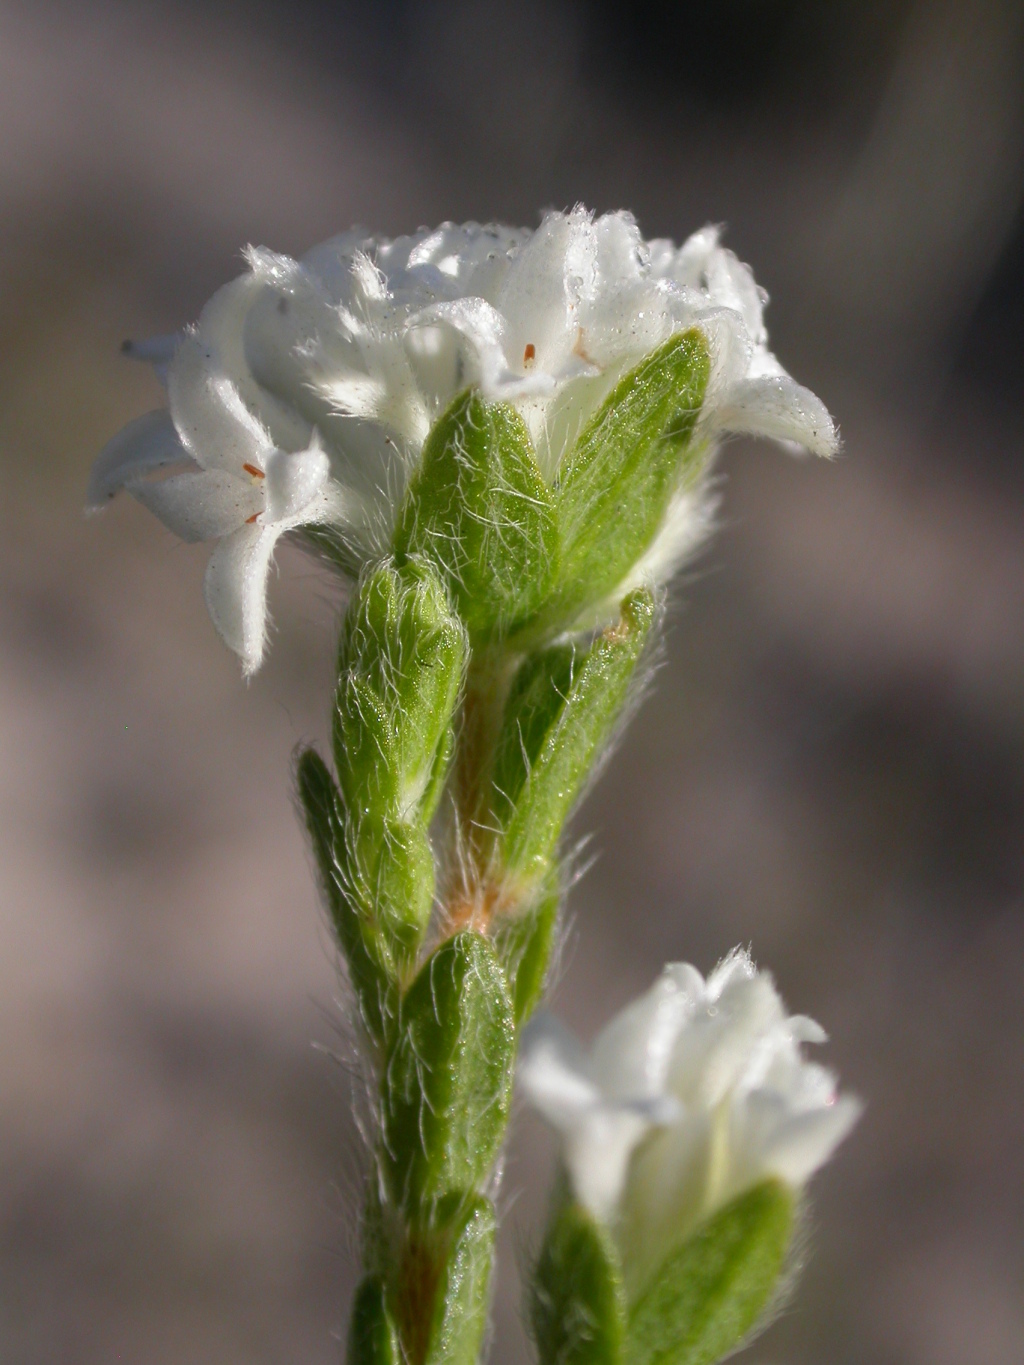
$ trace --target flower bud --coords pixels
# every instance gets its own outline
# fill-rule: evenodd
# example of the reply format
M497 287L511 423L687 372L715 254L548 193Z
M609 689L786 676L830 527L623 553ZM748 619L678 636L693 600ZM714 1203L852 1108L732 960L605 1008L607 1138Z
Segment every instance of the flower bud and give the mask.
M824 1032L808 1017L788 1016L769 976L756 970L748 954L737 949L705 980L691 965L671 964L651 989L610 1021L587 1056L559 1025L539 1017L526 1027L519 1066L519 1082L530 1100L562 1135L571 1195L614 1239L629 1309L630 1359L700 1359L713 1342L719 1355L735 1346L772 1296L791 1239L795 1207L805 1183L851 1129L861 1109L855 1098L837 1095L833 1075L802 1057L802 1044L824 1042ZM692 1355L673 1343L692 1339Z

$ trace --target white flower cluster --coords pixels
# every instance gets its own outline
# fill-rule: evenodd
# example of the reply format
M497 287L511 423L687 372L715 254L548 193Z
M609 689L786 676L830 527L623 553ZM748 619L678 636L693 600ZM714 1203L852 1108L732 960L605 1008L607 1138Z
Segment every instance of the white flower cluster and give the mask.
M448 224L389 242L349 232L318 246L298 261L258 248L247 251L248 271L215 294L192 329L134 348L166 381L170 409L139 419L112 441L96 462L87 498L96 509L124 486L186 540L217 540L204 588L213 623L250 673L261 663L266 639L266 580L276 540L288 529L326 525L347 548L355 567L386 550L403 491L433 422L460 390L475 385L486 400L513 402L530 427L542 472L553 479L563 453L618 378L676 332L698 326L708 338L713 368L701 415L702 440L727 432L751 432L830 455L837 444L833 423L819 399L790 379L769 350L761 313L766 299L747 267L719 245L717 229L707 227L678 248L668 240L645 241L626 212L596 217L580 209L547 215L535 232L490 226ZM674 527L670 552L656 555L649 572L666 576L695 537ZM695 515L693 499L674 516Z
M800 1045L825 1041L821 1026L805 1016L788 1016L770 977L757 971L747 952L736 950L706 980L689 964L669 964L653 987L617 1015L599 1035L588 1057L557 1022L540 1015L524 1031L518 1081L529 1099L563 1137L565 1159L576 1197L598 1218L609 1224L621 1246L628 1283L641 1283L663 1254L724 1203L765 1179L776 1178L798 1191L852 1128L861 1110L857 1099L838 1095L833 1074L803 1058Z

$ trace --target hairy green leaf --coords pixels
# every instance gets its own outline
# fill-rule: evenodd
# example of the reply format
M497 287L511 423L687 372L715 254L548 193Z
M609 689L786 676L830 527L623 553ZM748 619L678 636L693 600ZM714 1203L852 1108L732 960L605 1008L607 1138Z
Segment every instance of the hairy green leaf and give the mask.
M448 1241L429 1323L430 1328L424 1365L475 1365L486 1326L496 1226L495 1210L489 1200L478 1195L465 1200L458 1197L458 1213L450 1224L444 1217Z
M625 1328L625 1303L620 1269L614 1244L607 1231L578 1202L560 1200L548 1228L530 1288L531 1323L541 1365L617 1365L621 1361Z
M518 412L506 403L486 404L476 391L468 390L458 396L432 427L425 443L420 464L409 485L393 542L397 558L417 554L429 557L445 577L454 601L474 640L504 636L537 611L549 595L557 570L558 534L552 495L538 468L528 430Z
M364 1022L371 1036L381 1043L396 1012L396 966L386 935L382 934L373 912L353 894L346 838L346 823L341 798L327 766L315 751L308 748L299 758L297 769L298 791L333 926L347 963Z
M494 934L495 948L510 984L517 1027L525 1022L536 1008L544 989L557 925L562 893L557 868L524 905L496 920Z
M557 474L556 499L562 542L559 588L552 611L560 620L578 613L586 604L600 602L614 591L652 543L674 493L699 474L706 463L707 449L693 439L710 372L710 354L701 331L693 329L671 338L620 380L585 428Z
M346 616L339 651L339 673L334 722L334 749L340 785L353 818L429 822L440 790L438 759L449 755L451 724L461 685L466 652L464 629L450 606L443 582L427 562L417 559L398 568L386 561L364 577Z
M425 963L402 1002L399 1033L382 1084L382 1143L384 1168L393 1200L413 1216L423 1216L447 1194L476 1189L490 1170L504 1134L510 1105L515 1046L514 1014L506 980L490 940L475 932L463 931L442 943Z
M509 698L495 766L496 814L504 829L504 860L509 873L529 880L543 874L566 821L600 752L615 727L656 611L650 592L642 589L624 600L620 622L597 637L587 652L559 646L542 651L525 664Z
M402 1357L396 1328L386 1305L384 1287L379 1278L372 1276L363 1280L356 1292L350 1318L347 1349L347 1365L402 1365Z
M742 1194L709 1219L696 1233L668 1256L632 1306L629 1318L627 1352L631 1365L712 1365L740 1345L772 1300L782 1272L793 1229L794 1199L791 1191L776 1181L765 1182Z

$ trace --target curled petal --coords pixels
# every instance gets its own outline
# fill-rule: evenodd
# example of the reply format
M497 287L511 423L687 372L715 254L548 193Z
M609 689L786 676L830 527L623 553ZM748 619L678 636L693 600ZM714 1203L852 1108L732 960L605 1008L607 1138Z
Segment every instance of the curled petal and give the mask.
M838 435L832 419L824 405L813 393L784 374L739 381L724 394L721 406L715 416L716 425L723 431L756 435L783 442L791 442L816 454L829 457L838 450Z
M159 481L140 480L129 485L129 490L135 498L157 516L166 527L187 542L218 539L231 533L264 510L264 492L252 479L240 478L222 469L180 473Z
M240 658L246 677L255 673L261 664L266 644L267 622L266 591L268 574L275 544L285 528L277 524L262 526L257 524L243 526L219 542L210 559L204 579L204 596L209 613L216 629L224 641Z
M651 1099L663 1092L677 1036L703 990L704 982L699 972L688 964L671 964L651 989L616 1016L605 1028L595 1042L590 1063L592 1073L605 1095L618 1100Z
M761 1165L764 1171L786 1181L795 1187L800 1187L824 1164L855 1125L863 1110L862 1104L853 1095L838 1096L828 1107L819 1107L787 1117L765 1142L762 1150Z
M232 380L216 365L210 344L194 331L188 335L179 347L170 371L168 386L172 415L183 444L196 461L205 468L223 468L240 474L245 463L261 468L274 445L265 427L249 410Z
M162 468L188 460L188 455L180 440L168 411L160 409L144 415L131 422L106 444L93 465L86 492L86 510L90 512L100 510L128 483Z
M280 522L301 523L304 513L324 487L328 478L330 467L327 455L317 442L308 450L292 454L280 451L273 451L266 461L266 497L268 522Z

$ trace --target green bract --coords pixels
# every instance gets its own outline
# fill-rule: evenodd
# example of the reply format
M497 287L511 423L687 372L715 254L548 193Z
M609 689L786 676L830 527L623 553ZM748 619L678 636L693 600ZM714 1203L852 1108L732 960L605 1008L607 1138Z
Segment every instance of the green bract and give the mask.
M505 977L489 939L467 930L444 942L428 959L402 1002L398 1036L382 1082L382 1160L392 1200L411 1214L428 1209L447 1196L477 1189L488 1173L502 1140L510 1106L515 1042L514 1012Z
M387 561L364 578L346 616L339 651L339 670L334 729L334 746L339 782L349 808L361 818L429 821L438 797L465 657L465 629L451 609L443 581L427 562L411 561L397 567Z
M330 772L314 750L303 752L298 763L298 790L334 930L346 960L364 1023L373 1040L381 1043L396 1009L395 992L398 972L389 938L372 907L353 892L342 802Z
M630 1309L627 1346L629 1365L712 1365L738 1347L769 1305L777 1289L792 1236L794 1215L794 1193L778 1182L768 1180L727 1204L666 1259Z
M571 645L556 646L538 653L521 668L508 702L494 769L495 804L503 835L503 862L511 878L528 880L544 872L567 819L620 714L655 615L651 592L643 589L625 599L620 622L600 635L586 652Z
M348 1338L347 1359L350 1365L402 1365L402 1355L396 1328L385 1302L385 1289L380 1277L372 1276L365 1279L357 1289L351 1311Z
M560 1200L547 1231L531 1284L531 1323L540 1365L620 1365L625 1334L625 1301L616 1249L608 1232L577 1202Z
M520 415L507 403L486 404L477 393L467 391L459 395L435 423L425 443L420 464L407 490L394 541L396 556L419 554L429 557L443 575L472 638L484 640L507 635L541 608L557 578L558 538L553 500L537 465L529 433Z
M558 470L556 500L561 536L560 584L548 613L553 619L570 620L588 604L601 602L623 583L653 541L664 520L673 495L701 474L711 453L706 444L693 439L710 372L710 357L704 333L694 329L671 338L621 379L588 424Z
M511 910L499 918L494 935L495 946L510 985L517 1026L529 1018L541 997L546 981L562 897L561 879L556 868L548 878L537 886Z
M486 1326L491 1270L497 1221L492 1204L482 1196L463 1197L455 1196L445 1201L452 1209L441 1208L437 1226L425 1237L424 1252L433 1257L436 1277L433 1302L420 1316L418 1327L427 1329L426 1339L418 1349L414 1345L412 1354L429 1365L473 1365L478 1355ZM416 1329L408 1334L415 1343Z

